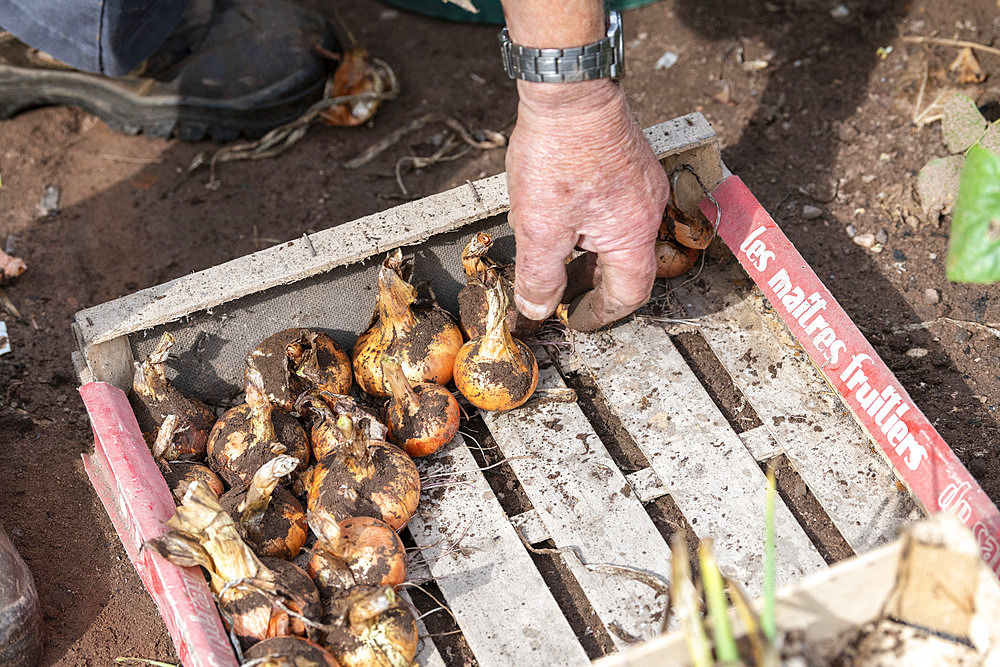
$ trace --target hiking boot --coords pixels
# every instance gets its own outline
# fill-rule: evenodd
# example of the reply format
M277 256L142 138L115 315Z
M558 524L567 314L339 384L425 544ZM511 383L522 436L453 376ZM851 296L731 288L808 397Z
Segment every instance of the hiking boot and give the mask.
M40 607L32 575L2 528L0 526L0 664L9 667L29 667L39 663L42 652L42 627Z
M168 137L174 134L186 141L199 141L207 136L218 141L235 140L242 134L254 138L298 117L323 95L327 72L326 63L314 50L317 44L334 53L341 50L327 21L282 0L193 0L183 18L160 49L129 76L114 78L75 70L26 45L7 33L0 33L0 120L28 108L58 104L76 105L98 116L111 128L131 135L142 131L153 137Z

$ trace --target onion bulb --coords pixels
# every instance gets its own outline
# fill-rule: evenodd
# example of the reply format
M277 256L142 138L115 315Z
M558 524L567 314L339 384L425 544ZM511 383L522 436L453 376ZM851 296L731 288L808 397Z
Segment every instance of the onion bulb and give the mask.
M486 333L480 338L470 341L463 346L456 358L454 372L455 383L460 392L477 408L494 411L504 411L520 406L531 396L537 386L538 368L534 355L524 343L512 337L507 327L504 316L507 305L507 298L502 288L496 285L487 292L489 308L487 319Z
M325 428L331 439L335 429L340 432L337 439L349 442L346 446L339 443L319 443L318 448L331 451L314 466L308 489L308 509L311 514L326 513L339 522L352 517L365 516L377 518L399 531L409 520L416 509L420 492L420 477L412 459L396 446L384 441L370 439L367 425L363 422L357 425L349 415L343 414L336 417L334 428ZM313 438L317 438L318 429L314 425Z
M340 667L333 655L316 643L300 637L275 637L257 643L244 652L244 664L252 664L256 667Z
M246 367L258 369L263 379L265 392L270 401L280 409L287 412L292 411L296 397L309 388L340 394L348 394L352 384L351 362L348 356L328 334L301 328L293 328L276 333L262 341L246 359Z
M460 414L458 402L447 388L435 383L410 384L396 359L388 356L383 358L383 372L390 389L391 397L385 409L389 440L402 448L412 457L426 456L436 451L455 437L459 428Z
M190 485L175 513L167 522L170 532L146 542L143 547L155 551L172 562L184 566L201 565L210 575L210 585L218 601L223 620L245 647L267 638L294 634L306 635L310 629L301 620L273 603L278 601L286 608L315 621L320 614L318 591L306 573L291 563L276 559L258 558L241 537L234 521L219 504L213 492L200 482Z
M348 396L325 394L321 396L316 392L308 392L299 397L296 403L296 410L304 412L308 410L314 414L310 438L310 443L314 457L318 460L327 456L337 449L349 446L353 438L353 431L346 433L337 427L338 416L347 416L354 424L365 425L370 440L387 440L388 430L373 414L358 406L354 399Z
M405 548L395 531L386 523L371 517L353 517L339 523L327 514L319 513L310 516L310 526L317 537L307 569L317 586L324 600L343 595L347 590L357 585L384 586L397 586L405 580L406 574Z
M398 358L406 376L413 382L435 382L444 385L451 380L455 356L463 341L461 330L448 313L435 304L416 306L416 290L406 279L408 271L403 262L401 249L390 253L379 269L377 302L371 325L356 341L353 352L353 365L355 378L359 386L370 395L382 398L388 397L389 389L384 377L381 362L384 355L392 355Z
M411 665L417 651L418 641L416 621L408 606L398 598L391 587L358 586L342 597L332 601L327 610L327 619L330 623L323 642L343 667L402 667Z
M689 270L698 259L699 250L687 247L671 240L656 241L655 247L657 267L656 276L662 278L670 278L678 276Z
M307 534L307 525L305 513L300 503L287 489L277 486L280 480L295 470L300 463L295 457L280 455L263 464L254 475L249 485L234 488L220 498L220 504L236 521L242 535L258 554L289 560L297 556L306 542Z
M506 312L506 323L513 336L520 338L528 337L535 334L544 321L526 318L510 302L513 297L514 264L498 265L485 255L493 243L491 236L481 231L470 240L463 251L461 259L466 278L466 284L458 294L460 322L463 332L467 339L480 338L485 332L485 324L488 312L486 293L498 280L502 285L508 299L508 306Z
M178 503L182 498L189 484L194 481L203 481L218 496L222 495L225 489L223 483L213 471L201 463L177 460L174 434L179 420L176 415L168 415L164 420L159 429L152 447L152 454L168 486Z
M271 403L266 397L261 374L255 368L249 368L246 373L246 403L228 410L218 421L210 434L208 444L208 460L211 467L231 486L247 484L263 464L280 454L287 454L297 458L303 467L308 464L310 457L309 447L305 432L294 417L286 413L273 411Z
M136 363L133 381L133 408L143 433L155 432L169 415L176 415L178 422L174 431L172 446L174 460L199 460L204 459L208 435L215 421L215 414L204 404L183 394L170 383L166 376L166 361L175 342L174 337L168 332L163 334L154 350L143 363Z

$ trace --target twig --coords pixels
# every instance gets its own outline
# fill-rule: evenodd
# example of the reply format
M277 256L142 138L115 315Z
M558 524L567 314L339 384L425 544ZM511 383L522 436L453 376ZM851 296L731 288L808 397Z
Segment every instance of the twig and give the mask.
M950 46L961 47L968 47L996 55L1000 56L1000 49L969 41L935 37L913 36L903 36L902 40L906 42L915 43L927 43Z
M136 662L153 666L154 667L179 667L181 666L171 663L163 662L144 658L130 657L118 657L114 659L116 663Z
M983 330L1000 339L1000 323L988 323L984 324L970 321L958 320L946 317L940 317L932 320L908 324L898 329L892 331L893 334L903 333L921 329L926 329L933 325L943 323L949 323L962 328L974 328Z
M408 134L432 123L440 123L444 124L456 132L463 142L475 148L484 150L506 146L506 137L501 133L491 130L482 130L478 132L484 136L484 140L477 140L457 118L437 112L432 112L421 117L394 131L368 148L356 157L344 163L344 167L348 169L356 169L368 163L383 152L397 143Z
M107 160L123 162L134 164L146 165L155 164L163 164L164 160L161 158L150 158L114 155L110 154L101 154L100 157Z

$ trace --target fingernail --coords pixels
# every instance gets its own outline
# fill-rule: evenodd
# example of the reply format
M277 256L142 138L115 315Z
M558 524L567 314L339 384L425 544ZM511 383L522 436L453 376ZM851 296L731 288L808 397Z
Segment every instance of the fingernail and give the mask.
M533 320L542 320L547 318L550 313L550 309L544 306L527 301L518 294L515 293L514 299L517 309L526 317Z

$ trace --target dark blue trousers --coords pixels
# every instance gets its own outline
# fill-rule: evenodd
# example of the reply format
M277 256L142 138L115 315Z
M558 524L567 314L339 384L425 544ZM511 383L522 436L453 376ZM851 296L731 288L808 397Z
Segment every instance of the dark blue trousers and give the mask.
M28 45L38 49L73 67L110 76L121 76L130 72L162 45L178 22L189 0L0 0L0 26Z

